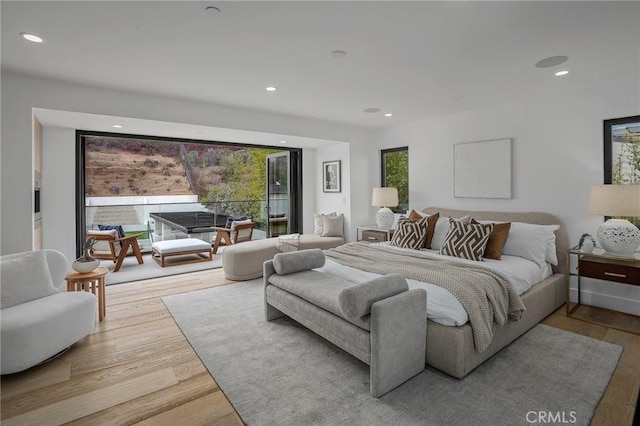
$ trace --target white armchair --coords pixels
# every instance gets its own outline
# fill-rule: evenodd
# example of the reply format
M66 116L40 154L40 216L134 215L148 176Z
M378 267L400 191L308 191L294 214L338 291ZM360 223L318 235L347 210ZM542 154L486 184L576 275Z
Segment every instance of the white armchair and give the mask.
M8 255L0 257L0 275L2 283L0 290L0 339L1 355L0 374L7 374L20 372L44 361L65 349L92 332L96 324L97 298L90 292L66 292L56 286L62 284L68 268L66 257L60 252L53 250L42 250Z

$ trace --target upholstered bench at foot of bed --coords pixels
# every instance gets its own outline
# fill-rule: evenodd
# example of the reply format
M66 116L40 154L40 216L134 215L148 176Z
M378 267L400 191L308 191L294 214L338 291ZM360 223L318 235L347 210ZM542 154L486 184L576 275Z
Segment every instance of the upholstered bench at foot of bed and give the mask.
M205 261L209 261L213 259L212 252L212 248L211 244L196 238L181 239L160 241L152 243L152 258L162 267L179 265L189 263ZM166 258L176 256L186 256L189 255L195 255L198 257L173 262L169 264L164 263Z
M370 391L373 396L380 397L423 371L425 366L426 312L426 291L422 289L409 290L405 279L397 275L386 275L363 283L357 284L313 270L323 265L325 260L323 252L318 249L279 254L264 263L265 319L270 320L286 315L343 349L370 366Z
M241 281L258 278L263 275L263 262L273 259L274 256L279 253L277 246L279 238L275 237L273 238L263 239L251 241L236 245L227 246L222 253L222 265L225 276L228 280ZM301 234L300 241L299 250L316 248L324 250L340 246L346 243L342 237L323 237L313 234Z

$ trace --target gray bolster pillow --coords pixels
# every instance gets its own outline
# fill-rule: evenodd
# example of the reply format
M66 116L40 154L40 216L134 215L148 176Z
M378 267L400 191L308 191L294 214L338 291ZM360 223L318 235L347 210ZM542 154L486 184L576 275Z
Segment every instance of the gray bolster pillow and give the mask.
M405 279L399 275L395 274L390 274L367 281L356 285L350 286L344 289L339 293L338 298L339 305L342 312L347 318L355 320L370 313L372 305L376 302L409 290L408 285Z
M276 254L273 259L273 267L278 275L287 275L293 273L322 267L325 263L325 256L322 250L318 249L310 249Z

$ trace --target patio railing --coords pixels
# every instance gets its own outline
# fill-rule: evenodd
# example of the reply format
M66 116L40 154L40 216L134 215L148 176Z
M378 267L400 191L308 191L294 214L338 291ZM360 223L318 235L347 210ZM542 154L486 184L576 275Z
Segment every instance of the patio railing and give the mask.
M143 232L143 236L139 237L139 242L145 251L150 249L151 242L160 237L156 231L155 220L149 216L155 213L173 213L184 212L188 217L190 213L201 212L207 212L212 224L206 223L202 228L219 225L228 217L244 215L254 220L258 224L254 233L254 239L266 238L265 200L245 200L235 201L227 200L204 204L196 202L186 203L145 204L89 205L85 207L87 229L97 229L99 225L121 225L127 234ZM213 232L195 232L187 236L200 238L206 241L211 241ZM173 231L173 235L161 235L162 239L187 237L177 228Z

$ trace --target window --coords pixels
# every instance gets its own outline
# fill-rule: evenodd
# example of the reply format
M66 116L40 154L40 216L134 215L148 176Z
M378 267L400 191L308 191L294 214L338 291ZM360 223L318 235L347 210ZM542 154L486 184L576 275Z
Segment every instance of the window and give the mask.
M401 147L381 151L381 187L396 187L398 190L399 206L390 209L397 213L402 213L406 212L409 206L408 163L408 147Z
M122 225L126 233L142 233L140 240L143 250L150 248L150 243L157 240L187 236L210 240L212 226L225 226L227 218L247 216L259 224L253 238L264 238L272 221L266 217L267 196L266 192L267 158L270 154L286 152L291 194L287 217L279 217L279 223L284 222L291 230L287 233L296 232L301 228L301 193L301 149L134 135L77 131L77 161L76 178L77 190L76 211L78 219L76 235L77 251L81 254L85 231L103 225ZM170 214L176 217L176 213L181 213L175 220L165 223L160 216Z
M607 120L604 121L604 184L610 184L623 185L630 184L635 185L640 184L640 116L629 117ZM640 228L640 217L626 218Z

